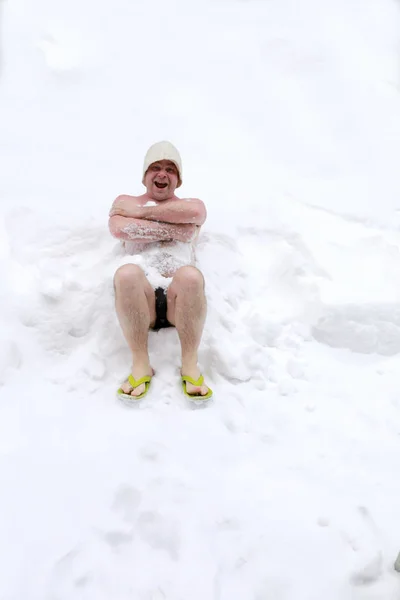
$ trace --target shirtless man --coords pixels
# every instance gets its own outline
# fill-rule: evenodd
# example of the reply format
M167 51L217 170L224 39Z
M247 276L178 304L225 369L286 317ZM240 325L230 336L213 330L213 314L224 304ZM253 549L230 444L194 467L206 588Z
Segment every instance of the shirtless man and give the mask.
M151 366L148 351L148 333L150 329L172 326L176 327L181 345L181 370L183 391L196 401L209 399L213 393L205 384L198 366L198 351L206 315L206 303L203 274L189 260L187 265L177 267L166 261L161 275L172 279L166 293L163 288L154 289L142 268L134 264L123 265L115 272L114 283L116 298L116 310L121 328L132 353L133 365L131 374L118 391L118 395L126 400L134 401L143 397L147 392L154 372ZM163 255L175 246L182 244L191 251L200 229L206 218L206 208L200 199L178 199L174 190L182 184L182 167L180 155L175 147L169 142L159 142L150 147L145 157L142 182L146 188L146 193L140 196L121 195L116 198L110 211L109 231L134 253L144 253L150 248Z

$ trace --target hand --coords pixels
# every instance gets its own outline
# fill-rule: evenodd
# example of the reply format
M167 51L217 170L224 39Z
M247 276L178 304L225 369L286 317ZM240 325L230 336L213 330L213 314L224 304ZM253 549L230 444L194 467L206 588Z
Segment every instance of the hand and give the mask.
M117 205L113 205L109 213L109 217L112 217L117 215L127 217L129 216L125 207L122 207Z
M141 207L137 205L137 203L132 199L124 197L120 198L117 198L114 202L109 213L110 217L117 215L130 218L135 218L139 219L142 215Z

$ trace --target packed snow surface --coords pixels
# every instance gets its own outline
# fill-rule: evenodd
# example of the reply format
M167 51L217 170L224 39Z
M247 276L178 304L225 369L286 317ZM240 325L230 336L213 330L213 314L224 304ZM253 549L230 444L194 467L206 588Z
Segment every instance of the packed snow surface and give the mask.
M0 600L400 600L400 575L392 568L400 549L399 507L400 491L400 98L399 94L400 4L393 0L219 0L187 1L1 0L0 5L0 279ZM115 391L130 369L130 355L115 316L112 276L125 257L107 229L108 211L117 194L141 194L142 161L148 146L166 138L179 148L183 161L182 196L202 198L209 213L197 244L197 264L205 275L208 312L200 353L201 368L214 393L214 402L202 410L193 410L179 389L179 342L174 328L150 334L150 354L156 374L149 395L137 410L130 410L117 401Z

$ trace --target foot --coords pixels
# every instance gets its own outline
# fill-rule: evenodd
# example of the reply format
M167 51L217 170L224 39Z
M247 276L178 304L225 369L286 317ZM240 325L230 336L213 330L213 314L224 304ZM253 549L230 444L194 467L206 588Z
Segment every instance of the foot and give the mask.
M125 394L133 396L138 396L145 392L145 382L134 388L133 389L131 385L127 380L121 384L121 388ZM134 379L138 380L145 376L154 376L154 371L150 365L141 367L138 365L136 365L131 372Z
M195 386L189 382L185 382L186 388L187 393L194 396L204 396L208 393L209 389L205 384L199 386ZM201 375L200 371L197 367L193 368L189 368L183 369L183 366L180 374L190 377L196 381L198 380Z

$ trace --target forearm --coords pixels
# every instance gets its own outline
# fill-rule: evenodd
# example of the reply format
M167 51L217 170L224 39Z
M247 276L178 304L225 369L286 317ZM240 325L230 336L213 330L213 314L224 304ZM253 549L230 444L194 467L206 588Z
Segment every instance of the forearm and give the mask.
M147 220L125 217L118 215L110 217L109 224L110 231L115 238L127 241L144 241L148 242L165 241L174 241L189 242L193 240L197 232L197 227L192 224L177 224Z
M190 224L201 225L204 221L202 208L197 201L177 200L172 202L160 203L155 206L144 206L140 208L140 218L152 221L158 221L166 223L183 224Z
M176 224L191 224L200 226L205 222L207 214L204 203L200 200L195 198L183 200L178 199L171 201L157 203L150 203L143 205L139 203L136 198L127 196L119 196L114 202L109 215L110 217L119 216L142 220Z

